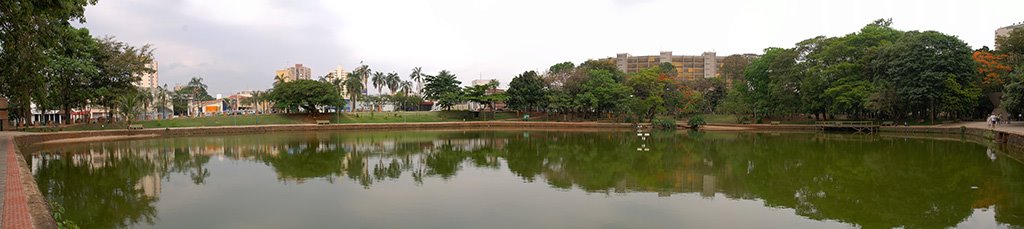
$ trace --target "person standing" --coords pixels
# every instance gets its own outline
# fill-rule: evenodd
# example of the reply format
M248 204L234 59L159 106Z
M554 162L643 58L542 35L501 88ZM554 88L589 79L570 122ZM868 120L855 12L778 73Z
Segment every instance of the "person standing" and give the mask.
M997 120L997 117L993 114L992 114L988 117L987 121L989 122L990 126L990 128L994 128Z

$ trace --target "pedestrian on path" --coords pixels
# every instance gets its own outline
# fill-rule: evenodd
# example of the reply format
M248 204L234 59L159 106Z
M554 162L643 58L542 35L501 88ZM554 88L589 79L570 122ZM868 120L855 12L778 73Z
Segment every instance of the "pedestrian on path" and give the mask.
M990 128L994 128L996 124L997 120L997 116L993 114L991 114L988 118L988 120L987 120L990 124Z

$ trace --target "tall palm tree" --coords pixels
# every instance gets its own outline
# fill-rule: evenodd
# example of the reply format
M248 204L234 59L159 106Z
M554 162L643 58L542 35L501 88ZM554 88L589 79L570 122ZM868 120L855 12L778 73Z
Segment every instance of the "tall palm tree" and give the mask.
M251 93L251 97L247 99L250 101L250 105L252 105L253 111L258 113L260 110L263 95L262 91L256 90Z
M352 111L355 111L358 104L358 100L357 99L367 87L366 83L371 73L371 69L366 65L361 62L361 66L356 68L353 72L349 73L345 78L344 83L343 83L347 93L350 95L350 99L353 103L352 107Z
M169 108L167 106L169 98L169 92L166 83L165 85L157 87L157 92L156 97L157 103L154 107L160 114L160 119L166 119L166 112Z
M143 120L148 120L149 113L149 109L152 104L154 100L154 95L152 90L150 89L143 88L139 88L139 102L141 102L143 107L142 112L143 116Z
M388 73L386 77L385 78L385 84L388 88L390 92L391 95L394 95L396 93L400 83L401 83L401 79L399 75L397 73L391 72L393 73Z
M374 88L377 88L378 92L378 94L382 94L382 90L384 86L386 83L386 75L382 72L374 72L372 75L371 81Z
M410 78L411 80L416 82L417 83L417 87L416 88L418 94L421 89L422 89L422 82L424 75L422 72L422 68L420 67L416 67L412 69L412 73L410 74Z
M352 103L352 111L356 110L358 103L358 97L363 93L361 93L365 88L365 87L362 75L362 72L356 71L348 74L343 83L346 90Z
M402 81L399 85L399 91L405 95L409 95L412 89L412 82L410 81Z

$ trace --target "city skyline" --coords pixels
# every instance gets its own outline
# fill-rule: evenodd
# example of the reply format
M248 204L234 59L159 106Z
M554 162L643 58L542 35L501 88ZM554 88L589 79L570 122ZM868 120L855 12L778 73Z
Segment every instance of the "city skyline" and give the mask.
M269 1L187 1L173 2L105 1L86 8L87 27L97 36L112 35L133 45L152 44L156 47L155 59L161 62L161 84L182 84L195 75L204 77L212 94L228 94L242 90L271 88L273 80L271 71L301 63L313 69L312 79L324 75L338 65L353 69L362 61L375 70L398 73L405 78L412 67L422 67L425 73L432 74L444 69L454 72L464 84L479 78L494 78L506 85L512 77L527 70L545 70L552 64L567 61L579 63L585 60L613 57L617 53L652 55L664 51L690 55L716 51L720 56L748 53L760 54L766 47L787 47L812 36L841 36L879 18L892 18L897 30L933 30L957 36L976 49L984 46L993 47L993 30L1024 20L1015 13L1024 3L1001 1L913 1L892 3L879 1L833 3L822 1L776 2L737 1L684 3L656 1L565 1L550 3L536 1L514 2L488 1L431 3L409 2L309 2L298 4ZM967 17L948 17L969 8L991 9L984 14Z

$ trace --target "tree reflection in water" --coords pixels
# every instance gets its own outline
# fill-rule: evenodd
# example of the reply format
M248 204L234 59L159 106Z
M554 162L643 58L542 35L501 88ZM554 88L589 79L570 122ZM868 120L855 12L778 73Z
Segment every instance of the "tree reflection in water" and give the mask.
M187 174L195 185L203 185L212 174L204 167L213 156L223 156L232 160L260 162L271 167L280 181L301 183L310 179L322 179L332 183L344 177L368 189L378 182L403 179L404 172L418 186L427 178L456 179L459 171L467 169L507 170L527 182L543 182L558 189L578 189L594 193L656 192L661 196L692 193L708 198L750 199L762 201L768 207L795 209L796 214L815 220L834 220L868 228L917 227L954 227L974 213L974 209L994 209L997 222L1019 226L1024 224L1024 170L1019 162L1005 158L993 160L985 155L983 146L958 142L893 137L809 134L705 133L656 133L647 141L650 152L637 152L638 139L629 132L445 132L412 131L406 132L332 133L299 133L168 139L86 144L80 146L45 149L34 160L37 181L48 198L62 204L68 209L69 217L82 225L106 228L153 221L156 196L146 194L144 178L151 175L166 179L169 173Z

